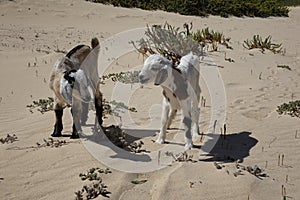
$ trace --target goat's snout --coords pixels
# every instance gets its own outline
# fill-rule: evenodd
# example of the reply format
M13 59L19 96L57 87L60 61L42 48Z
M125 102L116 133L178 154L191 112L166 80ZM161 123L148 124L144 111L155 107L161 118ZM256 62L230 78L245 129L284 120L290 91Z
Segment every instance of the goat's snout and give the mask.
M138 75L139 81L142 85L143 84L148 83L146 82L150 79L148 78L143 74L141 73Z
M138 77L140 81L143 80L144 76L142 73L139 73Z

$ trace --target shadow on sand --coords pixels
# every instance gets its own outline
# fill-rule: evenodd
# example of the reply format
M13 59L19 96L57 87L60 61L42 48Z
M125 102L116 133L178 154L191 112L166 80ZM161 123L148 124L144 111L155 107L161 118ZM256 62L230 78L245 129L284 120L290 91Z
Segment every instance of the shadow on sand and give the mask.
M199 146L194 146L195 149L200 149L206 153L201 154L199 161L210 162L216 161L221 162L243 162L244 158L248 157L250 154L250 150L257 144L258 140L250 136L251 132L244 131L242 132L229 134L224 137L218 134L209 133L204 136L210 138L203 145ZM137 161L142 162L150 162L151 158L146 154L134 154L116 146L100 131L88 136L84 136L80 138L86 139L99 144L110 148L114 153L114 155L110 155L111 158L119 158L127 160ZM126 140L130 143L139 139L145 137L153 136L159 130L146 130L124 129L124 131L131 134L127 136ZM168 141L167 144L171 144L175 145L184 146L184 144ZM105 127L104 130L108 127Z
M200 148L205 152L207 152L207 153L203 159L200 159L200 161L204 161L209 162L213 161L226 162L233 162L237 161L239 162L243 162L244 158L248 157L250 155L250 151L252 147L253 147L257 144L258 140L250 136L252 132L248 132L244 131L242 132L229 134L224 137L223 135L221 136L218 134L207 134L205 135L211 138ZM212 146L218 136L219 137L216 142L212 149L208 152L208 147Z

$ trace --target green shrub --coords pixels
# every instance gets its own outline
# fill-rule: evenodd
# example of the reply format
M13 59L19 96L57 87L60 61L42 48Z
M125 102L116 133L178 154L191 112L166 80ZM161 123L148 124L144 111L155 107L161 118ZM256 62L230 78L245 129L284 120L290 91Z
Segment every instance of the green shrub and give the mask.
M178 13L184 15L194 15L198 16L217 15L224 17L235 16L239 17L243 16L256 17L281 16L288 16L289 9L285 5L299 5L300 3L297 1L271 0L183 0L167 0L163 1L155 0L149 0L145 1L139 0L86 0L93 2L106 4L110 4L116 6L131 8L140 8L146 10L165 10L163 11Z
M230 38L226 38L223 33L211 30L207 28L193 32L192 29L192 24L185 23L183 26L184 30L180 30L180 27L175 27L171 25L166 22L164 25L158 25L148 26L145 33L145 37L136 42L133 41L131 42L138 52L144 55L153 54L160 54L171 61L175 67L179 62L181 57L191 52L201 55L203 47L206 46L209 50L214 51L218 51L218 45L223 45L228 48L232 49L229 45Z

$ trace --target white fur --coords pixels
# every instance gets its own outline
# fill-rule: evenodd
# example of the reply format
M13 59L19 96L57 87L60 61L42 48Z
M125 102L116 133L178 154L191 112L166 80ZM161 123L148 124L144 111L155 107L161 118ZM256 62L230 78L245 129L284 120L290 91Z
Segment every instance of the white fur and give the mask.
M61 94L64 98L66 102L70 105L72 105L72 101L73 97L74 97L86 102L89 102L91 98L88 88L88 81L86 76L83 70L81 69L80 69L75 72L70 73L70 75L68 76L75 78L73 89L70 83L62 76L60 82L60 92Z
M170 126L177 110L182 109L183 118L183 122L185 130L185 149L191 149L193 145L192 138L192 133L194 137L199 134L199 128L198 124L199 118L199 111L198 104L200 96L199 75L200 74L199 67L199 57L191 53L182 57L177 68L180 72L173 68L171 62L162 56L155 54L147 58L139 75L140 82L143 84L154 82L155 85L161 85L164 91L162 114L161 121L161 129L156 143L165 143L166 131ZM176 96L172 95L175 93Z

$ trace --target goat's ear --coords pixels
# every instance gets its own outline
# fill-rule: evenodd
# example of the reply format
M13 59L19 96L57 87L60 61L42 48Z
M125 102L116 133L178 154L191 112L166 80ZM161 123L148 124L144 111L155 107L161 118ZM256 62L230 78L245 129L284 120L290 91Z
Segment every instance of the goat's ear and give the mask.
M65 64L71 68L69 69L74 69L75 67L73 63L69 58L65 57L64 60L64 64Z
M155 78L154 83L154 85L160 85L166 80L168 76L167 69L163 68L158 72L158 73Z

